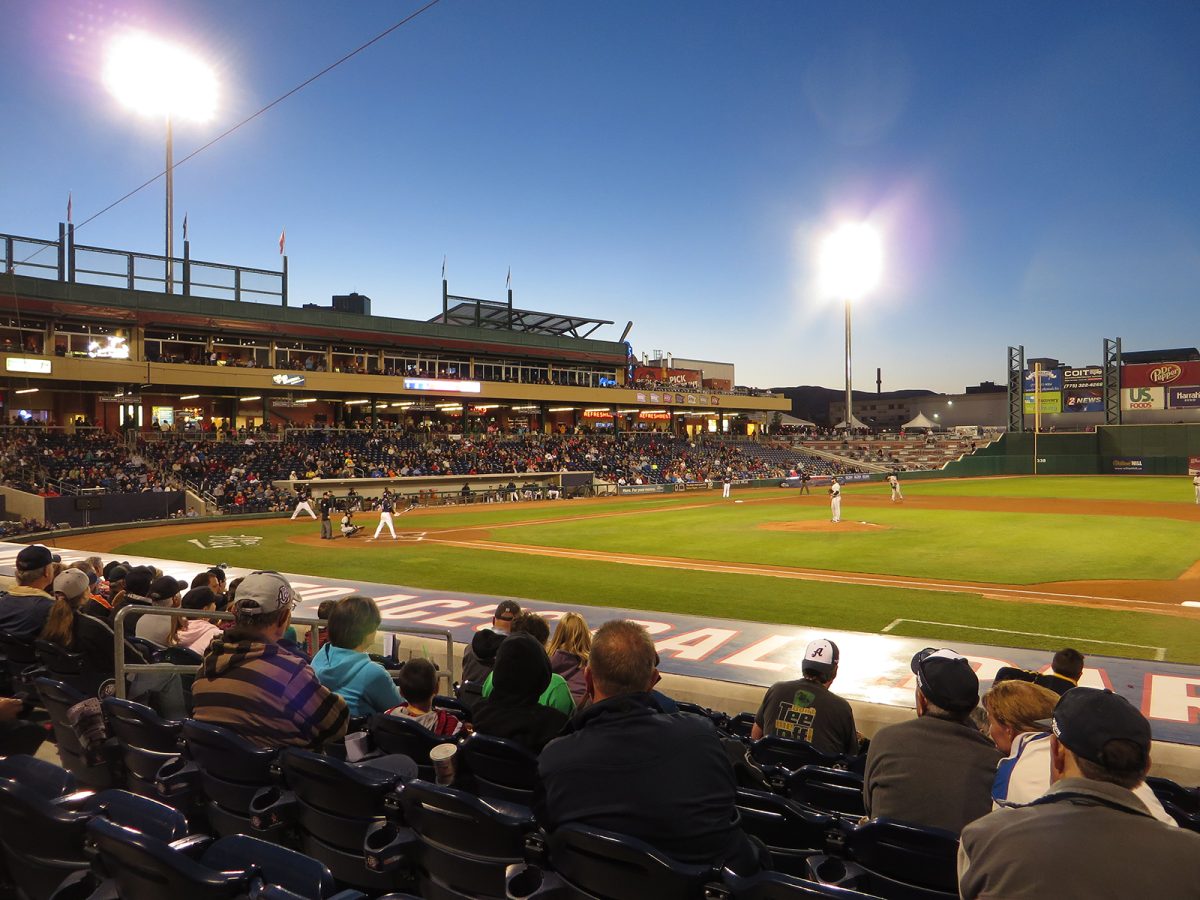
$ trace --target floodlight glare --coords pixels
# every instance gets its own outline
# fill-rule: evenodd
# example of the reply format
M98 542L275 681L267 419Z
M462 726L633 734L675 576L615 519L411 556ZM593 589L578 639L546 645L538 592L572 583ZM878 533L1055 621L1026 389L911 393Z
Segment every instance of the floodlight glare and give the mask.
M841 226L824 240L821 248L820 263L821 275L826 291L834 298L844 300L859 300L879 283L882 274L883 260L882 244L875 229L864 223L850 223Z
M116 38L109 45L103 78L107 88L122 104L140 114L157 117L182 118L203 121L210 119L215 113L217 98L217 80L211 68L183 47L162 41L140 32L132 32Z

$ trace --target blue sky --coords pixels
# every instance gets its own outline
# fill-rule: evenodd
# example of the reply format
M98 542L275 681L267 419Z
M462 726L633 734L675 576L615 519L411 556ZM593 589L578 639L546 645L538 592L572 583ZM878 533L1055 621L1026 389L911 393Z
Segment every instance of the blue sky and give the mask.
M866 389L882 366L885 388L924 387L952 391L984 379L1003 381L1007 345L1077 364L1099 361L1101 338L1120 335L1129 350L1200 344L1200 4L1192 2L701 2L444 1L175 172L176 223L188 212L193 257L264 267L278 265L278 232L286 226L293 302L328 302L331 294L356 290L372 297L376 313L423 319L438 312L443 255L453 293L501 299L510 265L517 306L616 320L598 335L615 339L630 318L635 349L737 363L739 383L841 385L843 343L841 306L819 296L814 260L817 238L846 219L868 219L884 231L887 257L884 284L855 309L855 382ZM105 42L119 30L134 26L193 47L216 67L222 85L214 121L175 128L177 159L421 5L390 2L59 0L7 5L0 43L5 140L0 147L0 231L51 238L72 190L77 223L162 169L162 123L137 118L108 96L99 78ZM162 252L162 182L91 223L77 239L96 245Z

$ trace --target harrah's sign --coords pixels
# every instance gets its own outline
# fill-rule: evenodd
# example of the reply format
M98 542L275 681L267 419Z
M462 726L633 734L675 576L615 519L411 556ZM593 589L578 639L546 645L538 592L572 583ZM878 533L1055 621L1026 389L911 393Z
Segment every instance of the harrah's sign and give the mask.
M1200 362L1179 362L1125 365L1121 369L1121 387L1153 387L1178 385L1183 386L1200 385Z

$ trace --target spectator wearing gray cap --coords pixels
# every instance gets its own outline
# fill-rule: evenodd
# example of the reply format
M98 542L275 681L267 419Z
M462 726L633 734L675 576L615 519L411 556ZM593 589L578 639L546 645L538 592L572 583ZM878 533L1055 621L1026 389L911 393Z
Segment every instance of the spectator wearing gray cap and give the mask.
M806 741L822 752L833 755L843 754L852 756L858 753L859 741L852 708L849 703L829 690L838 672L840 653L836 643L825 638L808 643L801 665L801 679L776 683L770 687L756 716L751 735L754 740L767 736L776 736Z
M15 565L15 585L0 592L0 631L22 638L34 638L42 631L54 601L48 592L53 580L53 555L49 549L41 545L31 545L22 549L17 555Z
M884 817L958 833L968 824L991 810L991 788L1001 753L969 718L979 701L979 681L968 660L952 650L927 648L914 655L910 667L916 678L916 719L887 726L877 733L869 746L864 776L864 802L869 818Z
M300 746L316 749L345 736L349 712L343 699L323 686L307 662L279 644L287 629L297 598L288 581L278 573L259 571L246 576L237 587L233 608L236 624L210 645L193 686L194 719L231 729L260 747Z
M39 638L81 655L87 673L110 678L114 673L114 634L104 622L79 612L88 597L89 581L85 573L76 569L67 569L56 577L52 586L54 601ZM125 647L127 662L141 663L145 660L132 646Z
M1054 709L1050 742L1052 787L1029 805L998 810L969 825L962 833L958 865L960 895L967 900L992 897L1019 900L1057 896L1088 897L1144 897L1156 900L1180 900L1200 896L1200 835L1156 820L1131 789L1143 781L1150 767L1151 729L1145 717L1125 699L1109 691L1078 687L1065 693Z

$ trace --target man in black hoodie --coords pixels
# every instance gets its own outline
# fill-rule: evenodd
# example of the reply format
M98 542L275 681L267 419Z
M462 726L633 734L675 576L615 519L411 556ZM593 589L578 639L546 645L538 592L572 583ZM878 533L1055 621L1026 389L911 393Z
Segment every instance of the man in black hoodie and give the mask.
M759 850L740 829L735 804L736 780L727 755L710 720L692 714L660 712L650 693L656 679L656 650L645 628L634 622L614 619L601 627L595 635L586 672L587 689L595 702L573 718L563 736L549 743L538 758L541 789L536 804L539 821L550 829L573 823L621 833L643 840L678 862L726 866L745 876L761 866Z
M522 610L515 600L503 600L497 607L491 626L476 632L469 647L464 652L462 663L462 681L482 685L495 665L497 652L501 644L509 636L512 621Z

